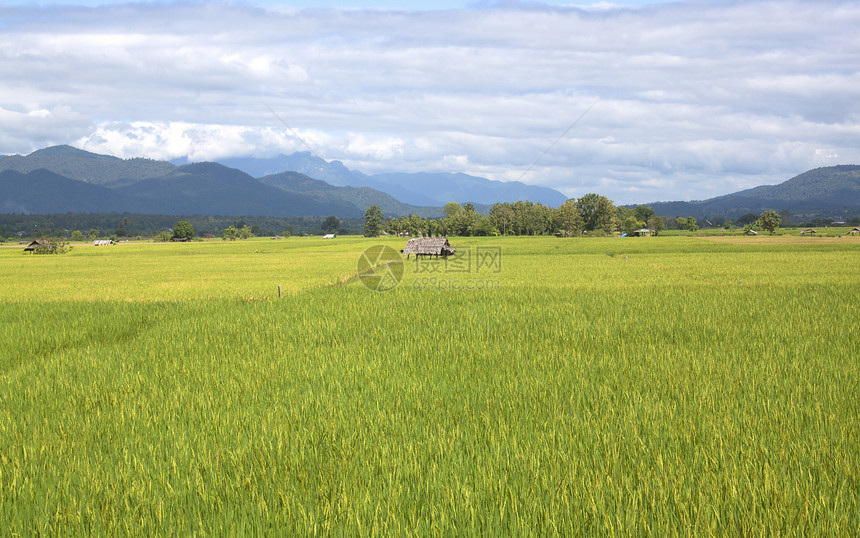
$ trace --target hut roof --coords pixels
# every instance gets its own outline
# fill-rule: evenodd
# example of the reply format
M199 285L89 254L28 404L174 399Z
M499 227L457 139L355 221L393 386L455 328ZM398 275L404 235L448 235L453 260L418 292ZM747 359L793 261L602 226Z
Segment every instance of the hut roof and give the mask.
M816 230L809 228L811 229L808 229L801 231L801 235L809 234L813 234L817 233Z
M412 254L421 255L440 255L445 256L453 254L456 251L451 246L446 237L419 237L408 240L407 244L401 253L408 255Z
M34 240L25 247L24 250L26 252L30 251L34 251L37 247L41 246L44 242L41 240Z
M860 227L855 227L855 228L851 230L848 232L849 234L860 233Z

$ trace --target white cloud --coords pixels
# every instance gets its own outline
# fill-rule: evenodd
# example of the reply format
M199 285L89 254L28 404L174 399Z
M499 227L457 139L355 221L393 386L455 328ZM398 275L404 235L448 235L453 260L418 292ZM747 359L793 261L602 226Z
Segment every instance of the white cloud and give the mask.
M573 197L594 189L620 202L702 198L764 183L778 182L813 167L860 161L860 105L855 97L860 77L860 6L855 1L680 2L632 9L604 5L587 9L529 4L435 11L281 8L216 2L123 4L99 7L0 7L0 153L26 152L55 143L73 143L83 148L126 157L212 159L245 155L265 156L307 149L267 108L271 108L320 155L368 172L443 170L549 185ZM592 104L593 108L524 176L524 172Z

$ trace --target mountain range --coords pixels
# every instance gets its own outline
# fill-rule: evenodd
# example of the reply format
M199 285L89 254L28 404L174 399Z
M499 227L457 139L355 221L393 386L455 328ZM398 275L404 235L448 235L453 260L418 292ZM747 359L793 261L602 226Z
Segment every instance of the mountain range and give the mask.
M761 186L701 201L679 202L657 202L646 204L653 208L656 214L666 216L690 216L700 219L718 217L733 219L748 214L759 214L766 210L787 211L801 219L851 217L860 215L860 165L839 165L811 170L776 185Z
M326 161L307 152L298 152L293 154L264 159L248 158L231 158L218 161L227 166L241 170L257 178L287 170L303 173L310 177L324 181L334 186L367 187L389 194L401 202L414 206L442 206L451 201L490 206L497 202L515 202L519 200L529 200L536 203L557 207L566 201L568 197L554 189L517 182L502 182L460 173L388 173L371 175L349 169L339 161ZM175 160L175 165L184 162Z
M341 218L360 218L371 204L379 206L385 215L443 216L442 205L451 201L474 203L478 211L486 213L492 203L528 200L556 207L568 199L558 191L516 182L500 182L464 174L442 173L394 173L370 175L351 170L338 161L328 162L306 152L266 159L226 159L222 161L187 164L139 158L125 159L92 153L67 146L54 146L23 155L0 156L0 213L96 213L123 212L148 214L262 216L337 216ZM767 209L786 210L801 218L860 216L860 165L842 165L808 171L778 185L762 186L702 201L648 203L661 216L723 217L733 219L749 213L757 214Z
M230 159L222 163L198 163L186 164L138 158L126 159L92 153L67 146L56 146L36 151L26 156L16 155L0 157L0 213L124 212L150 213L294 216L318 216L335 215L342 218L361 217L370 205L378 205L386 215L416 215L424 217L441 217L446 202L474 203L479 211L487 212L496 199L516 193L552 206L563 203L565 196L555 190L518 183L506 183L460 174L417 174L409 189L404 188L393 173L380 179L347 169L338 161L328 163L307 153L298 153L279 160ZM317 179L296 169L305 170L323 179ZM409 199L404 203L397 195ZM252 172L242 171L237 164Z

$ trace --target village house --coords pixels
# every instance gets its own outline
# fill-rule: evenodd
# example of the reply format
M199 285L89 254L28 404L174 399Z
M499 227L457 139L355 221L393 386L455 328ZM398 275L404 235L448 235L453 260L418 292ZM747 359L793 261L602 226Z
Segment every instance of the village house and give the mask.
M420 256L435 256L438 258L440 255L444 257L454 254L456 250L451 246L447 238L443 237L418 237L409 239L405 248L400 252L407 255L407 259L413 254Z

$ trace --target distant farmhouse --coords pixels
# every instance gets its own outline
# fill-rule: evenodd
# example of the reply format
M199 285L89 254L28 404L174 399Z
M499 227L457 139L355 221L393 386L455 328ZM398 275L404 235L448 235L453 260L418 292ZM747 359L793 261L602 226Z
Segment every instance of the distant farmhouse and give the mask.
M31 242L24 248L24 253L39 254L62 254L66 252L70 249L64 242L50 239L39 239Z
M33 252L38 248L46 244L46 242L42 240L35 240L30 243L24 248L24 252Z
M454 254L456 250L451 246L447 238L443 237L420 237L407 240L407 244L401 253L406 254L408 259L411 254L415 254L417 259L418 256L435 256L438 258L440 255L444 257Z

